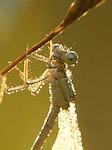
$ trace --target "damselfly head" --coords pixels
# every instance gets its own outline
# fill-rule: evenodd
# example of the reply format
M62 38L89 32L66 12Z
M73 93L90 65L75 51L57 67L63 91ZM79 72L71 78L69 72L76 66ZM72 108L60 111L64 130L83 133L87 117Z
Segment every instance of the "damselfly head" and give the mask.
M69 65L76 65L74 64L78 63L78 54L76 52L72 51L70 51L70 49L65 46L63 48L62 44L59 44L57 43L53 45L53 55L55 59L59 59L60 60L64 62L62 63L65 63Z

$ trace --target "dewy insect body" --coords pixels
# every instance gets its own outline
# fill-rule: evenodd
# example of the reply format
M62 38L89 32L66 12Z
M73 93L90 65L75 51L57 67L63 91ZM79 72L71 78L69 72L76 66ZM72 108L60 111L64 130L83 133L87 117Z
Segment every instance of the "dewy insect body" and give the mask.
M37 138L32 149L33 150L38 150L42 146L43 142L46 138L53 126L60 110L60 108L67 110L68 110L70 102L74 102L74 99L76 94L71 81L70 76L68 76L68 65L72 65L77 63L78 61L78 55L74 52L69 49L64 48L62 45L58 44L54 44L53 47L52 54L50 59L50 63L48 71L49 74L47 79L45 76L46 79L43 81L51 83L50 84L51 102L51 108L47 118L40 134Z
M50 84L50 90L51 98L50 96L51 104L50 109L48 115L48 116L45 121L41 131L39 135L34 143L33 147L30 149L34 150L38 150L41 149L43 144L47 137L55 122L60 111L60 109L70 112L69 110L71 103L74 104L75 97L76 95L73 84L72 85L71 75L72 75L69 69L68 70L68 65L75 65L78 61L78 56L76 52L72 51L66 47L64 45L64 47L60 44L54 44L54 46L50 40L50 54L49 58L47 58L34 52L34 53L30 55L35 58L48 63L48 67L39 79L35 79L35 80L28 79L28 58L27 56L24 62L24 69L23 73L18 67L15 67L19 73L24 83L25 84L18 87L11 88L11 89L6 86L6 89L5 89L7 93L13 93L14 91L21 90L27 88L33 95L38 94L43 84L48 83ZM81 149L77 149L77 150L81 150L83 149L81 145ZM28 52L28 48L27 46L27 50ZM81 144L81 140L79 140L80 142Z

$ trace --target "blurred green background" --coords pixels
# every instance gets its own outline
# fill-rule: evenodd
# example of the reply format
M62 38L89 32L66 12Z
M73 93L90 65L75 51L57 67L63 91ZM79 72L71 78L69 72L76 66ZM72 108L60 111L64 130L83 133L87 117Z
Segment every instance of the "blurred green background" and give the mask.
M74 79L73 81L77 91L77 97L76 104L79 123L82 133L84 149L87 150L108 150L112 149L112 1L108 1L98 8L93 10L85 17L75 23L67 29L59 36L52 41L66 44L68 47L73 45L73 49L79 54L79 62L75 68L72 68ZM59 0L53 1L49 0L45 1L37 0L0 0L0 70L7 66L8 60L12 61L25 52L25 48L28 42L30 47L39 41L55 27L58 25L63 18L72 0ZM17 93L10 95L5 94L3 103L0 106L0 150L29 150L38 134L49 109L49 98L48 85L46 85L39 94L34 97L27 91ZM30 68L30 74L38 76L45 70L46 66L44 63L31 59ZM14 70L8 74L8 85L18 85L22 83L17 72ZM53 130L44 146L43 150L50 150L57 133L57 122Z

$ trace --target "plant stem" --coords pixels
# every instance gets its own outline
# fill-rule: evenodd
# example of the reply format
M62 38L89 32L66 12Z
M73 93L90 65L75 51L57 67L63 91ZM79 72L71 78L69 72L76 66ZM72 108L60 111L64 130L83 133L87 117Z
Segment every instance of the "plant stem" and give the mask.
M50 32L50 34L44 37L40 42L36 44L25 53L21 56L19 57L5 68L0 72L0 75L4 75L25 58L26 54L30 55L33 52L45 44L49 41L51 40L58 35L63 32L65 28L66 28L76 20L77 20L86 14L88 10L96 6L100 6L98 5L102 3L106 0L74 0L71 5L64 19L54 30Z

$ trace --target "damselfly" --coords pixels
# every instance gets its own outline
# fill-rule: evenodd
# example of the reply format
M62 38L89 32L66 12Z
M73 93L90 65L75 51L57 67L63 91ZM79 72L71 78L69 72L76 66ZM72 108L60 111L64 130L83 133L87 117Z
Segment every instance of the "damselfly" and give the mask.
M26 58L24 62L24 69L23 73L16 65L15 69L19 72L20 76L24 83L23 85L16 87L9 88L5 83L5 89L6 93L12 93L16 91L21 90L28 88L32 95L38 94L40 90L45 83L49 83L49 85L50 99L51 103L48 115L45 121L41 131L35 141L34 144L31 149L34 150L38 150L42 148L44 142L52 129L56 119L58 118L59 129L57 138L52 148L54 150L83 150L82 144L81 133L79 130L77 119L77 116L75 112L75 103L76 93L71 79L72 75L71 71L67 67L71 65L74 66L78 63L78 54L65 46L62 46L62 44L53 44L51 40L50 43L50 53L49 58L46 57L38 54L39 49L35 52L31 54L32 57L47 63L48 68L45 70L41 77L33 80L28 78L28 55L26 55ZM28 46L27 48L27 53L28 51Z

